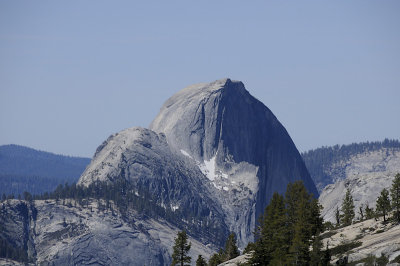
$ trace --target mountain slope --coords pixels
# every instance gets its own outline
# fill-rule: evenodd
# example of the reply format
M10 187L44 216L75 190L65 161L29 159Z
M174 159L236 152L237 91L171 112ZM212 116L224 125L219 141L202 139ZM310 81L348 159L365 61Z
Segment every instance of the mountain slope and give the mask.
M39 194L48 191L52 191L59 184L76 182L86 167L91 161L87 158L83 158L58 155L52 153L35 150L27 147L16 145L4 145L0 147L0 194L22 194L25 190L31 193Z
M209 83L193 85L182 90L166 101L159 114L150 125L150 130L134 128L125 130L112 136L100 146L91 163L81 177L79 183L86 186L99 180L109 182L121 178L130 181L137 190L148 188L151 195L157 195L155 202L161 206L176 209L187 214L188 209L196 211L190 216L195 218L194 223L204 221L214 229L214 233L219 232L211 241L217 245L231 230L237 234L239 246L243 248L252 239L257 217L262 213L273 192L284 192L288 183L299 179L303 180L307 188L317 196L317 191L295 146L284 128L268 108L249 94L242 83L225 79Z
M340 163L348 160L352 157L368 152L378 151L383 149L387 149L390 151L400 151L400 141L386 139L382 142L378 141L372 142L355 143L347 145L337 145L330 147L323 147L301 153L308 170L320 193L326 185L335 183L337 180L345 178L345 172L343 168L337 167Z
M164 136L147 129L137 127L124 130L108 138L108 140L99 147L91 163L82 175L78 184L86 186L98 181L111 183L121 180L127 180L137 195L175 214L168 221L182 228L187 228L188 232L199 239L203 239L206 244L211 243L222 245L229 231L224 222L224 215L214 201L210 191L211 187L204 183L205 178L197 166L190 164L183 155L172 153Z
M69 200L63 205L54 200L37 200L31 203L17 200L8 200L0 203L0 240L6 239L12 247L25 250L36 265L170 265L171 261L170 257L175 236L179 229L162 219L154 219L143 216L134 211L123 215L115 209L113 210L101 208L100 201L90 200L88 207L83 208L73 200ZM202 244L195 239L189 238L192 244L190 255L194 258L201 254L208 257L214 250ZM0 265L4 265L1 260Z
M376 205L376 200L383 188L390 188L396 173L400 173L400 149L386 148L382 148L378 150L364 152L352 156L348 159L337 162L331 166L332 173L341 173L334 184L327 185L323 190L320 196L319 200L324 208L322 212L324 219L334 222L334 212L337 207L341 207L342 199L348 188L351 192L354 202L356 213L358 213L359 207L366 204L374 208Z
M85 264L124 264L121 258L115 258L119 248L127 260L138 265L159 265L168 264L172 251L172 241L178 230L185 230L196 245L195 251L206 256L222 247L230 231L236 234L239 248L243 248L252 239L257 218L264 210L273 192L284 192L288 183L297 180L303 180L308 190L317 196L318 194L300 155L285 129L267 107L248 93L241 82L225 79L210 83L193 85L182 90L168 100L148 129L135 127L126 129L109 137L97 150L90 164L79 179L78 186L70 188L75 193L69 194L60 190L52 198L57 199L63 195L72 195L79 204L75 208L75 202L68 203L49 201L32 201L39 218L19 213L14 220L22 220L25 225L16 229L20 233L5 237L12 244L18 235L23 235L27 228L34 226L39 237L34 236L34 241L23 243L33 243L32 253L38 262L52 261ZM117 216L107 208L93 206L93 198L106 201L100 205L116 204L121 214ZM4 216L5 225L15 231L13 223ZM135 247L109 243L128 243L135 242ZM159 225L152 227L154 223L169 225L163 229ZM47 242L54 243L54 248L50 247ZM66 217L66 221L60 222L61 217ZM153 234L162 231L158 236ZM70 228L68 220L72 220Z

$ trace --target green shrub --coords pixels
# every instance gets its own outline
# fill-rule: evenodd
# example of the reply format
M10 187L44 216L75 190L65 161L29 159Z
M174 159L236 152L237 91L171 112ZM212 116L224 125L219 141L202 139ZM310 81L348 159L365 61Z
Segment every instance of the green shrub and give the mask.
M324 233L320 235L320 238L323 239L328 238L336 234L338 232L333 230L331 231L329 231Z
M358 241L354 241L352 242L351 242L339 245L331 249L331 255L333 256L346 253L347 252L353 249L361 246L362 244L362 242Z
M395 259L390 262L394 263L400 263L400 255L398 255Z

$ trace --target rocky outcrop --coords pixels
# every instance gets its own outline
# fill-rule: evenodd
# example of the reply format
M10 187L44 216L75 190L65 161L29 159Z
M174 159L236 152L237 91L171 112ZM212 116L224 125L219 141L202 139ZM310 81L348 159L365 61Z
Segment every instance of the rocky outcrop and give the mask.
M335 222L334 213L337 207L340 209L342 201L347 189L349 189L353 197L356 212L357 214L360 206L368 204L370 208L375 208L376 204L376 200L383 188L390 188L396 173L400 173L400 149L394 149L382 148L382 149L370 152L364 152L353 156L346 160L343 160L331 166L330 171L334 173L340 173L340 176L334 184L327 185L323 190L319 198L319 200L323 208L322 214L325 220Z
M371 219L329 232L326 236L331 235L323 239L323 246L326 247L328 245L331 250L341 245L358 242L359 244L344 253L332 256L331 263L334 264L341 257L347 257L348 262L356 265L357 262L362 263L362 260L370 256L377 258L383 256L387 257L388 261L394 263L389 265L399 265L394 262L395 258L397 262L399 262L400 256L400 225L388 223L384 223L379 220Z
M92 200L87 208L75 207L76 201L67 199L58 203L54 200L28 202L15 200L10 200L0 203L0 209L8 215L0 215L0 224L2 228L1 237L7 239L14 247L25 247L34 246L35 252L31 251L29 255L36 265L145 265L169 265L171 261L170 255L176 234L179 229L161 219L155 220L148 217L144 217L132 211L127 215L122 215L116 210L112 211L99 208L98 201ZM195 239L190 238L192 245L190 255L194 258L201 254L208 257L214 250L207 247ZM5 260L0 263L7 264ZM35 213L28 210L34 209Z

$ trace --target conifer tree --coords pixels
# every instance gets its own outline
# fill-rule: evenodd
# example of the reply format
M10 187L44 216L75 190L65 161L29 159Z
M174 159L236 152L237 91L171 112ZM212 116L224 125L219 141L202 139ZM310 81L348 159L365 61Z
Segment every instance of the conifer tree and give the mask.
M207 266L207 264L205 260L202 256L203 255L198 255L198 257L196 261L196 266Z
M256 240L251 249L255 251L250 261L250 265L311 265L311 256L313 256L313 265L320 265L323 258L321 251L322 245L318 236L323 229L323 221L320 214L321 208L316 199L313 199L312 194L309 194L301 181L288 184L285 198L277 193L274 193L271 200L264 213L259 220L259 225L256 230L255 235ZM313 251L316 254L310 254L310 247L313 246Z
M223 258L222 260L223 255L223 251L221 248L218 253L215 253L210 257L208 265L211 266L216 266L222 263L223 263Z
M321 262L322 266L329 266L330 264L331 256L331 252L329 248L329 242L328 240L325 251L323 252L323 256Z
M180 231L182 232L178 232L177 236L175 239L175 243L173 248L172 261L172 265L178 265L183 266L190 265L191 259L191 257L187 255L191 247L191 243L188 243L188 237L185 231Z
M386 216L390 210L390 205L389 192L387 189L383 189L381 192L380 196L377 199L376 208L376 212L384 217L384 222L386 222Z
M225 244L224 255L223 261L227 261L234 258L235 258L240 255L236 242L236 238L234 233L232 232L229 236Z
M323 246L320 236L319 232L318 232L313 241L312 248L312 250L310 254L310 265L313 266L319 266L323 265L323 261L324 253L322 250L322 246Z
M392 186L390 192L392 200L392 206L394 210L394 212L393 217L396 222L400 223L400 173L398 173L395 175L395 179L393 181Z
M321 212L323 208L321 204L320 205L318 199L311 199L310 206L309 222L311 225L311 235L314 236L318 235L318 234L324 230L324 222L322 216L321 217Z
M363 221L364 219L364 204L361 204L359 207L359 212L358 212L360 216L360 220Z
M346 192L345 196L343 200L341 210L343 214L342 215L342 222L344 226L347 226L351 224L355 216L353 198L349 189L347 189Z
M265 211L264 215L260 217L260 226L257 228L256 235L257 240L254 246L254 253L251 262L252 264L267 265L275 258L278 260L283 259L285 254L287 253L288 246L287 239L287 231L285 210L284 197L276 193L274 193L270 202Z
M291 245L289 249L289 265L309 265L310 259L310 252L309 252L311 233L311 224L306 221L309 217L307 212L310 210L305 198L298 198L299 204L296 213L296 221L293 228L294 230L294 236Z
M336 223L336 227L339 227L340 225L341 217L339 207L336 207L335 214Z
M374 218L375 214L374 215L374 210L369 207L368 203L367 202L365 209L365 213L366 219L370 219Z

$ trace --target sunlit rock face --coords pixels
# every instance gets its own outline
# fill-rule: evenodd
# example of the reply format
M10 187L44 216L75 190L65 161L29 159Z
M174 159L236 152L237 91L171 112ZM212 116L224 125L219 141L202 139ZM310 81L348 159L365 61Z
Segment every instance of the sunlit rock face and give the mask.
M243 249L248 242L252 241L257 219L264 210L274 192L284 193L289 182L302 180L310 193L318 194L301 157L287 132L270 110L247 91L242 82L223 79L210 83L197 84L187 87L168 99L148 129L136 127L126 129L109 137L97 150L90 164L80 178L78 185L87 186L99 182L114 183L124 181L128 189L141 201L147 202L148 207L159 211L144 215L135 209L119 216L99 209L93 213L95 206L79 208L62 206L53 202L36 202L37 217L26 225L35 226L36 237L32 242L32 252L36 252L37 263L54 261L58 264L109 264L122 265L134 259L136 265L169 265L174 238L178 230L186 230L193 243L193 257L202 254L206 257L223 245L230 231L236 233L239 248ZM61 217L66 217L65 224Z
M156 132L165 134L168 144L175 153L180 153L197 165L214 188L216 196L228 218L227 223L231 230L237 233L241 247L251 239L256 217L260 215L274 192L284 193L288 183L297 180L302 180L310 192L317 196L318 194L300 155L287 132L270 110L247 91L242 82L223 79L210 83L203 83L190 86L182 90L167 100L156 117L150 125L150 129Z
M367 203L371 208L375 208L377 199L383 189L390 189L395 175L400 172L400 148L382 148L374 151L368 151L356 154L347 159L338 161L325 170L336 179L336 183L327 185L322 191L319 200L323 208L322 214L325 220L335 222L335 214L336 208L341 208L342 200L348 188L353 198L357 217L359 217L359 209L362 205L364 209Z

